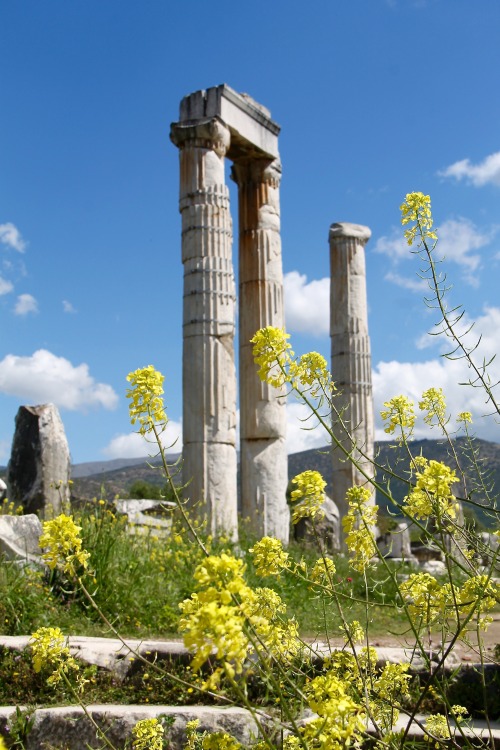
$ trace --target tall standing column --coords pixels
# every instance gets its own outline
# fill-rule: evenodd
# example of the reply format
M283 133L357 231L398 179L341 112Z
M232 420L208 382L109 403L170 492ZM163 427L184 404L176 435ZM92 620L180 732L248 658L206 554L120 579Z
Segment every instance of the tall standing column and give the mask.
M236 379L234 358L235 302L234 273L232 259L232 224L229 209L229 195L224 176L224 158L230 143L230 131L219 117L215 117L192 124L176 123L172 125L171 139L180 150L180 210L182 218L182 261L184 265L183 354L183 482L190 483L186 491L197 513L206 517L209 531L214 534L229 533L235 538L237 534L237 461L235 441L236 427Z
M333 416L333 431L340 442L349 451L369 477L373 476L374 436L373 401L371 375L371 357L368 327L365 258L364 248L372 233L368 227L347 223L336 223L331 225L329 237L331 276L331 320L330 324L332 376L340 393L334 402L342 417L345 427ZM332 494L342 517L347 512L346 491L354 485L367 484L367 478L334 444L332 451L333 470L332 485ZM356 446L368 457L362 457Z
M242 516L249 519L253 531L258 535L272 535L287 543L289 534L289 512L286 500L288 473L285 439L286 431L286 416L284 395L260 380L253 360L251 339L257 330L265 326L284 327L283 280L281 252L279 188L281 173L281 165L278 158L271 162L262 159L233 165L232 175L239 188L239 335L241 503Z

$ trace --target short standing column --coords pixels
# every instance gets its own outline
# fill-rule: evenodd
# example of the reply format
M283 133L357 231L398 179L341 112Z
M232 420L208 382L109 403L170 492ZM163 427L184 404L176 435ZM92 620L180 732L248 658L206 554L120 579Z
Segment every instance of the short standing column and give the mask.
M235 442L236 420L236 378L234 360L235 300L234 276L232 260L232 227L229 209L229 195L224 176L224 158L230 142L229 130L218 117L192 124L172 124L171 138L180 150L180 210L182 217L182 259L184 266L183 357L183 482L191 482L185 491L197 513L207 518L209 531L214 534L229 533L235 538L237 533L237 460Z
M231 174L239 187L239 348L241 463L241 505L243 518L249 519L253 531L258 535L272 535L287 543L289 534L289 514L286 498L287 481L286 418L284 395L260 380L253 360L251 339L257 330L265 326L284 327L282 255L281 254L279 190L281 166L279 161L256 160L249 163L236 163Z
M331 320L330 324L332 377L341 394L334 400L335 408L340 411L346 430L337 418L333 417L333 430L336 437L353 456L367 475L372 478L373 474L374 433L370 343L368 331L365 259L364 247L372 234L368 227L347 223L335 223L330 227L331 303ZM366 484L367 480L361 471L334 445L332 449L333 472L332 483L332 498L336 503L342 517L347 512L346 491L354 485ZM362 456L355 446L367 457Z

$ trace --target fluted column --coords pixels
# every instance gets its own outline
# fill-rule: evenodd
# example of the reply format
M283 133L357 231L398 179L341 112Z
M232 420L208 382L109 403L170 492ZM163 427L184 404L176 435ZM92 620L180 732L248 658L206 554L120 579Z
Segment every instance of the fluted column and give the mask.
M365 256L364 248L371 235L369 227L347 223L331 224L329 239L330 243L331 286L331 319L330 323L332 375L340 394L334 401L336 408L341 411L346 430L333 416L333 429L336 436L369 476L373 476L373 466L370 462L374 454L374 430L370 343L368 331ZM332 453L333 468L332 494L342 517L347 511L346 492L351 486L365 484L371 488L363 474L351 461L347 460L340 449L333 446ZM368 458L363 458L355 446L359 448Z
M243 518L249 519L253 531L258 535L272 535L287 543L289 534L289 514L286 498L287 481L286 426L285 400L276 390L260 380L253 360L251 339L257 330L265 326L284 327L283 280L281 252L279 186L281 175L281 164L277 159L271 162L263 160L234 164L232 176L239 186L239 337L241 504Z
M224 158L230 143L230 131L219 117L214 117L194 124L174 123L171 130L171 139L180 150L180 210L182 218L182 261L184 265L183 331L183 482L191 482L185 491L197 513L207 518L209 533L228 532L235 538L237 533L237 460L235 443L236 421L236 379L234 358L235 304L234 273L232 259L232 225L229 207L229 194L224 175Z

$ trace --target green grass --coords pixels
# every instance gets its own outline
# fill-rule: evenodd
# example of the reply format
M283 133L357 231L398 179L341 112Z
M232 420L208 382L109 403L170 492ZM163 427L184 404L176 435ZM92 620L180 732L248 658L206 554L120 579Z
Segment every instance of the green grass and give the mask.
M88 507L77 519L82 528L83 545L91 554L92 573L84 578L85 583L104 615L124 637L178 637L179 602L190 596L193 589L193 571L204 555L179 527L169 538L161 538L154 529L146 534L130 535L125 517L115 517L110 506L97 502ZM4 561L0 563L0 633L25 635L42 626L59 626L64 632L79 635L111 634L97 612L74 585L58 572L36 571ZM265 586L276 589L287 605L287 615L297 619L301 633L309 637L320 636L328 628L331 635L339 635L339 619L331 607L324 608L320 599L315 599L307 583L285 573L279 580L273 577L262 579L255 575L249 550L253 540L244 538L236 549L230 542L221 543L205 540L213 553L224 551L243 557L247 567L248 582L252 587ZM369 581L370 595L369 609L373 632L387 633L388 624L403 622L394 607L395 591L384 570L375 568ZM364 620L364 581L361 575L352 572L342 557L336 560L338 598L345 608L348 618ZM291 544L288 551L295 560L303 559L311 567L319 554L309 547Z

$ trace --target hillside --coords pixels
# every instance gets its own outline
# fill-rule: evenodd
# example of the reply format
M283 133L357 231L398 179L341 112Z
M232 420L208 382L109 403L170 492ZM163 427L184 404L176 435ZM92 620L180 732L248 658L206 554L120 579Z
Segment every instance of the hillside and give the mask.
M153 461L153 466L145 462L134 463L139 459L130 459L117 468L115 463L102 462L97 466L110 467L106 470L91 474L86 471L83 477L75 466L73 492L75 497L83 499L105 496L110 499L116 496L127 497L131 484L137 480L142 480L161 486L165 483L157 462ZM305 451L289 455L289 479L308 468L321 472L327 482L327 492L331 492L331 463L329 447ZM476 441L477 458L487 473L489 486L494 487L496 494L500 494L500 445L481 440ZM381 467L392 466L397 473L404 477L409 463L402 450L392 443L383 441L376 444L377 463ZM413 454L423 456L444 462L456 468L456 463L449 453L450 447L440 441L428 440L419 440L412 443ZM471 476L470 463L463 455L466 444L465 439L459 438L453 444L466 475ZM404 482L391 479L391 491L396 500L401 502L407 492L407 487ZM476 502L481 502L484 496L474 490L474 486L470 479L467 482L467 490ZM454 485L455 494L460 497L465 496L466 492L463 483ZM377 477L379 482L387 481L388 477L380 467ZM377 496L377 502L383 510L387 507L384 496ZM484 521L484 513L479 510L478 515Z

